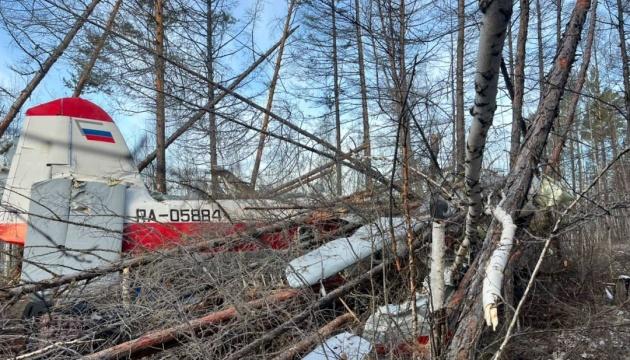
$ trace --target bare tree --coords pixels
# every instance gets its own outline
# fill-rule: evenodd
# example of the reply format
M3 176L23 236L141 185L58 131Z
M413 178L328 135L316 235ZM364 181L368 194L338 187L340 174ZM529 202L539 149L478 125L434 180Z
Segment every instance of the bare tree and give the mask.
M98 39L95 45L88 61L85 65L75 87L72 97L79 97L81 94L85 86L89 81L91 77L92 71L101 52L106 43L106 41L114 25L116 17L122 3L122 0L117 0L111 11L107 22L101 36Z
M336 145L337 149L341 149L341 130L340 99L339 76L339 70L337 40L337 20L335 0L331 0L331 17L332 31L331 35L332 39L332 55L333 77L334 107L335 129ZM341 163L339 160L336 165L336 194L341 195L343 191L342 186L342 168Z
M457 21L458 26L457 39L456 62L456 118L455 122L456 154L456 171L463 173L465 161L465 126L464 103L464 51L465 29L465 0L458 0Z
M581 64L572 93L568 109L566 115L565 127L562 133L552 149L548 167L546 169L546 173L550 175L555 173L559 175L560 171L559 166L561 155L576 118L576 112L588 71L595 34L597 11L597 0L594 0L589 22L589 28L586 40Z
M92 0L56 48L52 52L44 62L40 64L40 68L31 79L25 88L21 92L19 96L15 100L0 123L0 137L4 134L26 101L37 86L44 78L52 67L63 54L79 31L83 26L95 8L100 2L100 0Z
M285 44L289 32L296 1L294 0L290 0L283 29L283 34L276 58L274 72L269 87L266 107L267 111L272 111L273 101L277 83L279 78ZM266 134L270 120L269 113L264 113L263 118L260 136L250 182L251 187L255 189L264 148L267 135Z
M167 189L166 184L166 126L165 103L165 94L164 79L165 75L164 46L164 20L163 16L164 8L164 0L155 0L154 9L155 33L155 69L156 109L156 147L157 157L155 177L155 188L157 192L166 193Z
M366 167L371 168L371 153L370 132L370 128L368 104L365 66L364 51L362 36L362 28L360 6L360 0L355 0L354 6L355 14L355 25L358 61L361 101L361 110L363 130L363 139L365 162ZM365 179L366 189L372 189L373 183L371 177L367 176Z
M630 64L628 56L624 23L623 4L621 0L617 0L617 20L618 22L617 27L619 36L622 68L623 72L624 95L625 107L625 114L627 122L626 145L630 142Z
M528 35L529 17L529 0L520 0L520 8L519 31L517 37L517 45L514 75L514 96L512 108L512 127L511 136L510 159L510 167L512 166L520 148L521 132L521 123L523 120L523 103L525 78L526 44Z

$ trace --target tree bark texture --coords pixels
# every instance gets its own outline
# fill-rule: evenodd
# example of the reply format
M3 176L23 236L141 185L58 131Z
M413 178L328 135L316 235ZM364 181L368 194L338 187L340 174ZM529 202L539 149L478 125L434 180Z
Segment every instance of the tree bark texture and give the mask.
M206 70L207 76L210 81L207 84L207 92L209 108L208 115L208 134L210 159L211 193L215 199L219 193L219 177L217 173L218 167L217 132L218 133L216 118L216 106L214 86L211 83L215 81L214 66L215 57L214 54L214 12L212 0L207 0L206 7Z
M487 135L491 125L496 108L496 97L502 50L512 12L512 2L507 0L493 0L487 4L487 7L481 9L483 16L481 28L475 78L475 102L471 111L473 118L467 139L465 171L465 193L468 204L465 233L465 238L458 252L455 265L459 265L466 254L470 245L477 241L477 228L482 211L480 177Z
M166 193L166 147L165 143L166 135L165 129L166 125L164 81L165 75L164 46L164 21L163 17L164 5L164 0L155 0L154 18L156 26L155 33L155 78L156 100L156 145L157 159L155 173L155 190L161 193Z
M331 0L332 33L332 55L333 77L334 108L335 128L335 132L336 146L338 150L341 150L341 131L340 108L340 95L339 82L338 59L337 36L336 8L335 1L337 0ZM336 195L339 196L342 194L342 170L341 161L338 159L336 166Z
M539 105L525 141L507 180L505 190L505 198L502 208L513 217L526 201L527 194L535 170L538 166L556 115L575 57L576 50L590 5L590 0L578 0L573 11L565 32L551 72L549 73L548 82L543 99ZM483 329L483 312L481 298L481 286L486 274L478 269L484 269L500 235L499 221L493 220L487 232L480 254L465 276L451 302L454 313L460 316L454 321L458 324L451 342L447 356L450 359L472 359L475 353L475 347Z
M545 171L546 175L559 174L559 166L561 155L576 118L576 113L582 89L586 79L590 62L596 26L596 12L598 1L594 0L592 5L592 9L589 22L589 29L587 35L581 64L574 87L571 92L572 93L566 117L565 127L560 137L558 142L555 143L551 153L548 166Z
M617 0L617 14L618 24L617 26L619 35L620 43L621 61L622 65L624 89L625 114L627 123L626 142L627 146L630 142L630 66L625 38L624 18L623 9L623 4L622 0Z
M519 29L517 37L517 44L515 64L514 75L514 97L512 107L511 145L510 150L510 167L512 166L520 148L521 135L520 124L523 120L523 107L525 71L526 49L526 45L528 33L529 19L529 0L520 0L520 10Z
M464 83L463 79L464 67L464 51L465 19L465 0L458 0L458 8L457 12L458 24L458 28L456 52L456 118L455 122L456 142L456 171L461 174L464 171L465 157L465 124L464 101Z
M4 134L26 101L30 96L34 90L56 62L62 55L91 14L95 8L100 2L100 0L93 0L82 13L72 27L64 37L60 44L54 49L50 55L40 66L40 68L15 100L0 123L0 137Z
M537 32L538 61L538 67L539 83L540 95L539 102L541 102L543 97L545 88L546 86L545 82L544 65L544 55L542 33L542 13L541 2L540 0L536 0Z
M365 163L366 167L371 168L371 148L370 131L369 116L365 68L364 51L362 37L362 26L360 20L360 0L355 0L355 29L357 41L358 64L362 112L363 140ZM373 186L372 178L366 175L365 179L366 189L371 190Z

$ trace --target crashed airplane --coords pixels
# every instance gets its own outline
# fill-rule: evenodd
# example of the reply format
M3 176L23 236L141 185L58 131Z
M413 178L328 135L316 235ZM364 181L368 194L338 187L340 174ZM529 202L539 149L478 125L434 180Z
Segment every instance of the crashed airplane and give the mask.
M122 252L152 249L183 242L198 235L224 235L238 231L252 224L262 224L271 217L278 219L291 215L291 210L275 209L276 203L270 200L156 200L146 188L136 167L121 132L110 115L92 102L79 98L62 98L28 109L5 182L0 217L0 242L24 248L21 280L32 282L91 268L119 259ZM267 247L280 248L287 246L287 236L271 233L259 238Z

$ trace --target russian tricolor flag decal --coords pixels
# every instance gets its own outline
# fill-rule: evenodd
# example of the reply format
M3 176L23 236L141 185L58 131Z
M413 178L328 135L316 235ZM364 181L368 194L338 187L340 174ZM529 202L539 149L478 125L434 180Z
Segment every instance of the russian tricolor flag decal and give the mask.
M83 136L89 141L95 141L111 143L115 143L112 133L109 131L103 130L103 123L99 122L91 122L80 120L75 120Z

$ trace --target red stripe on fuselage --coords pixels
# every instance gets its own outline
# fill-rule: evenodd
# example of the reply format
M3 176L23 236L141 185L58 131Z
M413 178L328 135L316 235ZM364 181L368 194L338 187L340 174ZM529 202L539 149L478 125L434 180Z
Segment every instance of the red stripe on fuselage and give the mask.
M210 239L223 236L227 236L246 231L251 225L244 223L238 223L234 224L218 222L211 223L197 222L178 222L176 223L136 223L126 224L124 230L123 251L149 250L197 241L203 239ZM297 232L297 228L292 228L284 231L264 234L258 237L258 242L254 241L234 246L217 244L213 251L251 251L265 247L276 249L282 249L288 247Z
M88 140L104 142L111 143L115 143L115 139L114 141L113 137L109 137L94 135L85 135L87 139Z
M245 232L252 226L245 223L238 223L234 224L218 222L211 223L195 222L179 222L177 223L130 223L124 225L123 251L149 250L197 241L201 239L209 239ZM236 246L218 245L212 250L218 252L227 250L234 251L251 251L265 247L280 249L288 247L295 237L298 228L291 228L283 231L268 233L259 236L257 240ZM27 223L5 223L0 225L0 241L24 246L26 238Z

